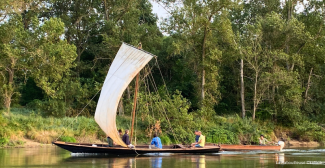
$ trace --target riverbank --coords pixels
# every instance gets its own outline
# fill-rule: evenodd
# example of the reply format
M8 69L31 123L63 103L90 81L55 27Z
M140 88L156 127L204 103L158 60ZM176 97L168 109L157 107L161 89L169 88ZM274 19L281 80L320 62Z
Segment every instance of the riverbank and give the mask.
M9 114L3 113L0 116L0 147L40 147L45 146L53 141L58 140L68 142L91 143L106 143L106 135L99 127L93 118L82 117L65 117L61 118L49 117L44 117L38 114L32 112L28 113L18 113L14 112ZM236 144L257 144L259 136L262 134L269 140L276 142L282 137L288 144L288 146L307 147L314 147L324 144L324 133L320 127L314 124L302 123L301 128L291 127L284 127L275 125L271 122L265 121L254 121L247 119L243 119L237 116L217 116L213 121L197 127L206 137L206 143ZM136 130L137 144L145 144L149 142L154 131L159 131L163 145L176 144L188 144L194 141L192 132L195 128L188 129L184 134L176 134L179 136L189 134L185 141L178 141L174 136L175 134L167 127L158 122L154 125L150 125L139 118L137 122ZM122 130L129 129L131 118L128 116L117 116L116 120L117 124L117 128ZM183 127L179 126L181 128L173 128L174 132Z
M298 140L292 140L287 142L286 143L286 147L294 148L297 147L317 147L322 146L325 144L314 141L306 142L296 141Z

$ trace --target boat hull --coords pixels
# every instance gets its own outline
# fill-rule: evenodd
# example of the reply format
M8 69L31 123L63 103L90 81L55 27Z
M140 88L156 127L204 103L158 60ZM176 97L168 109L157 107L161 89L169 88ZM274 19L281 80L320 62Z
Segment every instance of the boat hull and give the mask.
M67 143L58 141L54 142L53 143L53 144L60 147L73 153L101 153L119 155L124 155L122 154L129 155L136 154L157 153L189 153L193 154L210 153L215 153L219 152L220 148L221 147L215 146L210 146L202 148L178 148L174 149L166 147L162 149L149 149L147 145L146 149L145 146L141 146L134 148L136 149L132 149L121 147L107 147L101 144L97 144L97 146L93 146L89 144Z
M281 146L269 146L253 145L221 145L220 144L221 148L220 150L227 151L238 151L251 150L249 151L256 150L262 150L275 151L279 151L281 150Z

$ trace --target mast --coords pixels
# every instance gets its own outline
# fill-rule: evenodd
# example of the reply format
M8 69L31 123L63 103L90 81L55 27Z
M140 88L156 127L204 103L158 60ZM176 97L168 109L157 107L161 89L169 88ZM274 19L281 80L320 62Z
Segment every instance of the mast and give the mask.
M138 87L139 76L139 72L136 77L135 92L134 99L134 103L132 115L132 123L131 127L130 142L132 143L133 134L134 130L134 126L135 114L137 99ZM138 46L138 49L142 49L142 46L141 41Z

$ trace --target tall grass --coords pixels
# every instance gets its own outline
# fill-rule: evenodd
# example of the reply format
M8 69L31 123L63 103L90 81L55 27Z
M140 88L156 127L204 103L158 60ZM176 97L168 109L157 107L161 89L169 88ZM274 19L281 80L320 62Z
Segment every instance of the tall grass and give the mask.
M58 140L73 142L88 143L93 143L106 142L106 135L97 124L94 119L81 116L77 118L67 117L62 118L46 117L24 109L15 109L9 114L0 111L0 146L11 144L22 144L21 139L26 138L31 139L37 142L47 144L53 141ZM325 137L325 134L322 127L307 121L291 128L285 128L277 126L272 122L262 121L253 121L249 118L243 119L235 114L230 116L215 116L210 121L197 117L192 120L197 124L190 128L180 129L190 124L185 122L173 128L178 138L182 136L185 140L180 142L187 143L194 142L194 134L192 134L193 128L199 129L206 137L206 141L211 143L234 144L244 143L245 144L257 144L260 135L262 134L269 140L276 141L280 136L288 140L292 138L305 141L309 141L313 140L323 142ZM151 138L148 134L148 125L139 118L137 124L135 133L137 138L136 140L137 144L148 144ZM170 129L166 125L162 125L161 134L160 134L163 144L167 145L172 143L176 143L174 136L167 133L166 129ZM131 118L128 116L117 116L117 128L123 131L130 128Z
M72 138L81 143L98 143L101 141L106 142L106 134L102 131L93 118L89 118L81 116L77 118L67 117L62 118L48 117L42 117L42 115L36 114L34 112L21 110L15 110L9 114L3 113L0 117L0 138L4 138L2 144L7 143L7 139L17 141L26 138L34 140L34 141L46 144L50 143L56 140L61 140L65 141L69 136L70 142ZM129 129L130 123L131 118L124 116L117 116L117 127L122 130ZM138 135L137 142L141 143L149 141L145 139L144 132L139 129L136 130ZM138 122L138 127L141 128L141 122Z

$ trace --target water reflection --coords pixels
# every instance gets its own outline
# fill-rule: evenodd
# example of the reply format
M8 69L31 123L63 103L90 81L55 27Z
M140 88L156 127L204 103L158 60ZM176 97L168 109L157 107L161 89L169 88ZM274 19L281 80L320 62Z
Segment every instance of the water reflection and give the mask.
M199 168L206 168L205 155L200 155L198 158L198 159L196 167Z
M96 155L78 154L74 154L58 148L41 149L0 149L0 167L61 167L78 168L89 167L98 168L96 167L115 168L140 168L144 167L153 168L170 168L174 167L197 168L208 168L216 167L220 168L237 167L281 167L286 162L290 162L325 161L325 150L299 150L279 152L255 151L257 152L224 152L216 154L199 155L167 154L151 155L129 156ZM307 165L291 165L291 167L303 167Z
M285 154L283 153L276 153L276 164L284 164L285 162Z
M151 162L151 167L154 168L161 168L162 166L162 157L152 157L150 158Z
M133 158L127 158L123 159L117 158L111 158L107 159L108 161L108 168L132 168L132 166Z

